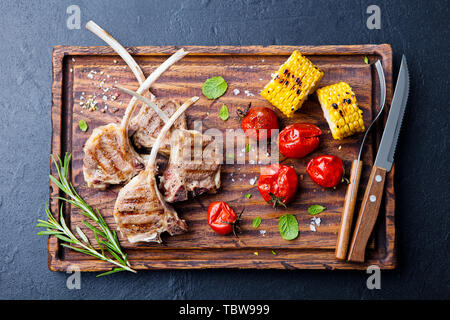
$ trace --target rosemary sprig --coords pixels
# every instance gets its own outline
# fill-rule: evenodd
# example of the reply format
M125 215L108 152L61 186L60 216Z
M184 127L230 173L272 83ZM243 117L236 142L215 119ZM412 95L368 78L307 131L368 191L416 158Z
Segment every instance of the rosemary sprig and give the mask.
M39 220L36 226L46 228L46 230L38 233L38 235L52 235L61 240L68 243L61 243L61 245L71 249L97 258L101 260L106 261L116 266L116 267L109 271L96 276L98 277L122 271L128 271L136 273L131 267L127 259L127 255L122 251L116 232L110 229L101 215L98 210L94 211L78 194L73 186L68 180L69 165L71 157L71 153L65 153L64 162L57 155L58 163L52 155L52 159L57 169L59 180L51 175L49 177L58 187L62 191L69 197L55 197L80 209L81 214L93 222L83 221L81 222L94 233L95 238L100 250L94 248L85 234L77 225L76 230L78 237L73 234L66 224L63 215L63 206L60 207L60 221L58 222L53 215L47 205L44 207L49 221ZM107 256L106 252L111 254Z

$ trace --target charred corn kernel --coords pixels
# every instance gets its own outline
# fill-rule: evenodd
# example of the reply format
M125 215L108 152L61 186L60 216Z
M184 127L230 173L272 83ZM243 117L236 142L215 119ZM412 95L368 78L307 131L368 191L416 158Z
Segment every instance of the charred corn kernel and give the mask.
M339 140L358 132L363 132L365 129L362 115L363 111L359 109L354 92L348 84L344 82L339 83L317 89L317 94L320 104L330 128L333 138Z
M323 76L323 72L318 69L313 63L306 58L298 51L294 51L284 64L282 65L269 83L264 88L261 93L263 97L284 113L287 117L291 117L294 112L300 108L302 104L309 94L313 93L317 87L319 82Z

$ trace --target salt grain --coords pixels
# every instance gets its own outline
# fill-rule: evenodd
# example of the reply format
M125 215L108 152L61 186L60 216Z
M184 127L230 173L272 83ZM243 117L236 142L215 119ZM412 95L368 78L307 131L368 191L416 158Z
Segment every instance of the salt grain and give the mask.
M234 95L238 95L240 92L240 90L238 89L234 89L233 91Z
M321 222L321 218L315 217L314 216L311 220L311 224L316 224L314 225L320 226Z
M314 224L310 224L310 230L314 232L316 232L316 229Z

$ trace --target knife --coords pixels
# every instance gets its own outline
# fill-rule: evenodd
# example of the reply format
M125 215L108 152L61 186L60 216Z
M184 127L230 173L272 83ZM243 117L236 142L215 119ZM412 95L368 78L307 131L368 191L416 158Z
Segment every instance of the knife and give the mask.
M363 262L365 257L365 251L368 240L371 234L377 218L382 198L386 175L392 168L394 160L394 155L406 106L409 90L409 76L406 58L403 54L395 90L390 110L377 155L369 179L364 195L358 217L356 223L350 248L348 261Z

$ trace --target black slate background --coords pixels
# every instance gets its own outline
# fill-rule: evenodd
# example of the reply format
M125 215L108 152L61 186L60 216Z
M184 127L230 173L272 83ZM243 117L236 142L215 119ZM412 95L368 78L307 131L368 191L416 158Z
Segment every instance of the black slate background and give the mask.
M449 127L449 1L194 1L52 1L0 1L0 298L6 299L251 299L347 299L450 298L449 263ZM397 219L399 268L391 272L382 272L382 290L368 290L365 285L367 276L364 272L336 271L265 271L245 270L167 271L141 272L137 275L122 274L96 279L94 274L82 274L82 290L69 290L66 286L67 274L50 272L47 268L47 239L36 235L35 221L44 216L43 206L48 199L48 180L51 126L51 52L54 45L103 45L102 41L83 28L79 30L69 30L66 26L66 7L75 3L81 7L82 27L90 18L107 29L124 45L305 45L390 43L395 51L394 69L397 73L401 53L407 55L411 77L411 93L396 156ZM381 30L367 30L366 25L366 7L372 4L380 5L382 18Z

